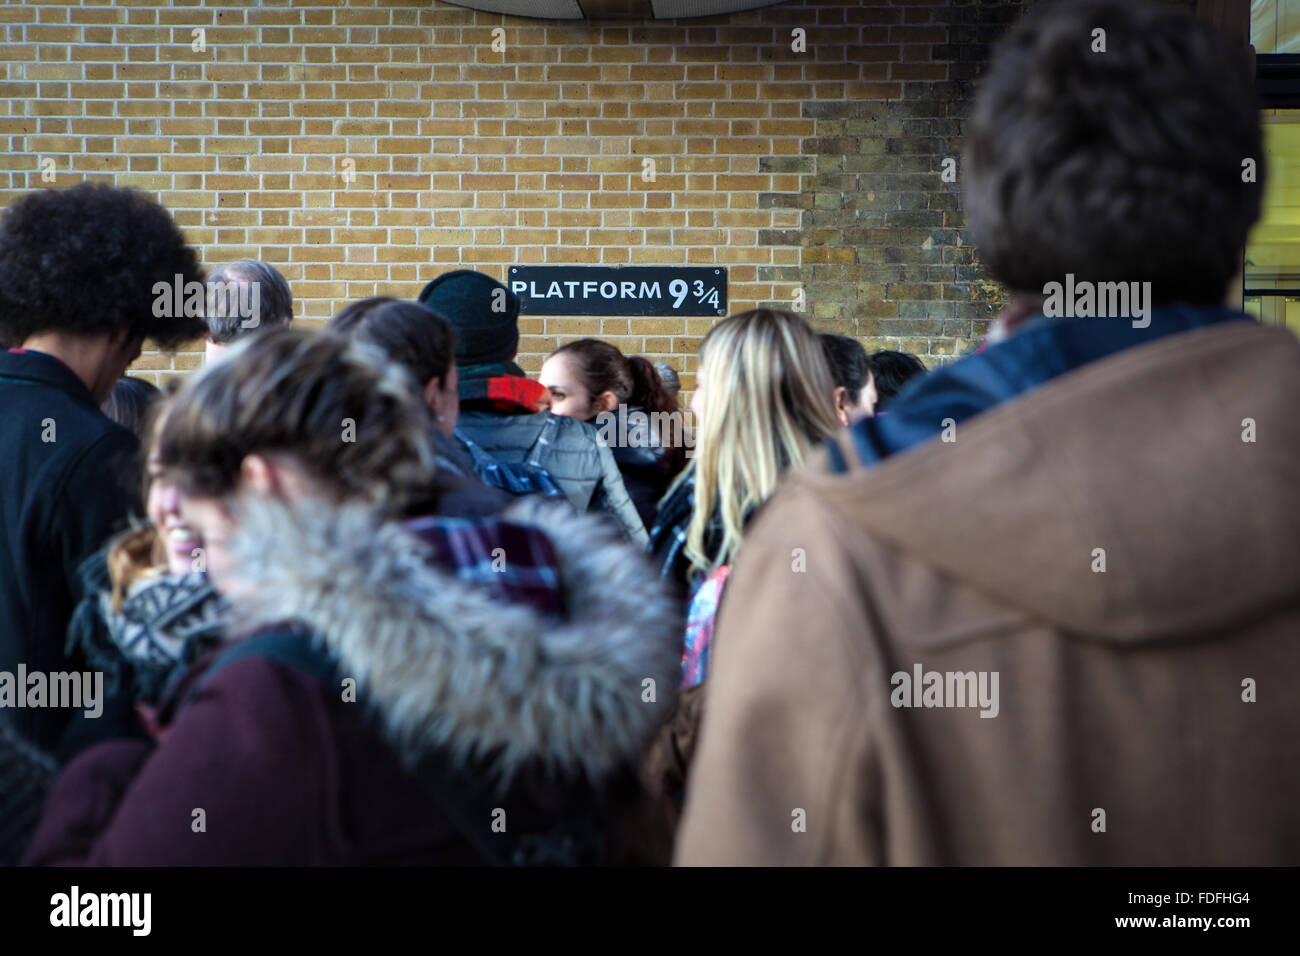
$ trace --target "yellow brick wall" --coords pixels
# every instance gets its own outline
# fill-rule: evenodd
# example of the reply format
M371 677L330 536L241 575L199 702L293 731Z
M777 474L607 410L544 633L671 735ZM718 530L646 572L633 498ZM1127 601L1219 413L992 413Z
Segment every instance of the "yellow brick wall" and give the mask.
M318 326L350 300L379 293L413 297L429 279L452 268L473 267L502 278L516 264L725 265L729 270L729 312L768 302L788 305L805 271L856 259L852 247L825 249L809 230L811 163L798 162L817 127L808 103L900 99L905 81L941 80L947 68L929 64L931 44L945 39L932 0L864 5L851 0L802 0L730 17L686 21L577 23L489 16L433 0L233 3L95 2L0 6L0 194L0 206L25 191L96 179L147 189L165 202L209 266L243 257L269 260L288 276L303 323ZM670 359L692 388L695 351L712 318L523 318L520 364L533 371L559 342L587 334L610 339L626 352ZM202 362L198 345L175 356L145 353L135 369L156 379ZM899 327L863 334L869 345L908 345L926 354L929 338ZM842 303L808 311L853 334L855 320ZM807 30L807 53L790 48L794 27ZM641 181L643 157L656 159L657 181ZM42 182L41 161L54 161L56 181ZM505 52L491 49L495 27L504 28ZM934 354L953 354L951 329ZM191 49L198 27L206 30L204 51ZM355 163L355 182L344 181L348 159ZM804 238L778 238L803 228Z

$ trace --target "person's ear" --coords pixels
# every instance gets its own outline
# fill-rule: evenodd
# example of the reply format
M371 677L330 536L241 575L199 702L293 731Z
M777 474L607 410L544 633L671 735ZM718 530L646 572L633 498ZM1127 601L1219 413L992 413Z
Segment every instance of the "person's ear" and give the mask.
M607 390L597 397L596 406L597 413L606 412L611 412L617 409L619 403L616 395L611 390Z
M241 484L249 491L259 497L271 497L279 492L281 484L279 474L274 465L260 454L249 454L244 457L240 466Z
M841 426L846 428L850 424L851 420L847 389L842 386L837 386L834 391L833 396L833 402L836 416Z
M122 326L112 329L108 334L108 343L112 352L120 354L124 354L130 350L134 343L131 336L131 331L129 327Z
M443 380L439 377L435 376L428 381L424 387L422 393L424 402L436 416L440 410L440 397L443 390Z

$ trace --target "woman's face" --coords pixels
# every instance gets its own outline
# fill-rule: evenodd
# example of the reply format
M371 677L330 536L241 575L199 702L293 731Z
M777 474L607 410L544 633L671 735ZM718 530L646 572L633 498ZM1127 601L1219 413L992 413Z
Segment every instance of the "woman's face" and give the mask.
M150 478L146 507L148 517L165 545L169 573L181 574L204 569L205 563L204 539L198 528L182 514L181 495L177 487L163 476L156 459L150 458L148 473Z
M567 354L561 353L545 359L538 380L547 389L550 410L553 414L575 418L585 421L595 417L601 410L591 400L587 390L577 377L573 362Z
M233 560L228 549L228 539L237 526L222 501L216 498L191 496L182 493L178 495L180 515L187 525L195 529L202 544L202 554L205 560L204 568L209 572L214 586L219 588L222 575L233 567Z
M206 567L216 589L233 594L233 585L228 588L225 579L236 563L231 548L231 539L239 527L229 507L232 503L236 506L248 496L256 498L272 498L287 502L297 502L312 498L322 501L330 500L330 494L293 458L250 454L242 460L238 485L227 499L187 494L182 490L178 495L178 510L182 522L195 530L202 544Z

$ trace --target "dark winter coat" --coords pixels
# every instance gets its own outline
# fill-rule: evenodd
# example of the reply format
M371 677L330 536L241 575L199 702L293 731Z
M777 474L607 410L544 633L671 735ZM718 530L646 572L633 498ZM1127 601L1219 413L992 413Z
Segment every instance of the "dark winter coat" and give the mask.
M665 493L676 474L670 470L668 451L650 426L649 416L643 408L635 407L612 413L614 417L607 425L599 418L592 422L602 440L609 446L629 496L646 529L654 527L659 502Z
M34 747L5 724L0 724L0 867L12 866L18 863L40 819L44 801L57 772L55 761L47 754Z
M0 648L0 671L14 673L20 661L31 672L83 671L81 656L65 653L65 638L70 618L81 595L78 565L126 525L130 513L139 511L138 441L133 434L105 417L88 389L66 365L43 352L0 351L0 444L5 458L0 470ZM73 712L54 708L0 708L0 718L43 749L54 749Z
M315 636L357 688L352 702L343 688L262 656L243 657L205 678L200 664L172 713L158 715L165 729L158 743L107 742L84 753L59 777L26 860L33 863L275 865L463 864L483 861L470 839L409 769L433 754L484 781L511 781L503 798L477 807L471 820L489 834L495 807L510 808L506 826L536 826L577 807L590 808L610 844L609 862L663 862L667 849L667 830L646 802L635 775L649 739L672 703L679 665L681 624L670 599L636 552L606 522L540 501L513 504L503 523L443 521L442 530L377 524L369 514L354 509L305 511L263 504L246 516L234 541L240 573L234 632L264 634L291 621Z

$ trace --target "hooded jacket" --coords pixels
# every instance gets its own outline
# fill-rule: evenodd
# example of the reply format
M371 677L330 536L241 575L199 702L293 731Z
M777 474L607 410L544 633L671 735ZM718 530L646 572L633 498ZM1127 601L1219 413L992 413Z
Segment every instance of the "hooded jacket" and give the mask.
M848 435L789 481L760 514L734 567L720 613L710 688L675 857L682 864L1059 864L1226 865L1300 863L1300 696L1300 430L1300 344L1290 332L1245 322L1226 322L1150 342L1086 364L956 427L953 441L930 441L866 469ZM807 570L791 563L800 548Z
M597 807L611 837L611 862L653 861L655 847L633 843L654 833L633 778L646 744L672 700L680 651L680 624L672 601L631 546L600 519L570 515L566 508L520 501L502 522L455 522L433 550L407 526L381 525L365 510L292 509L262 504L246 513L234 541L240 572L229 584L233 634L262 634L290 623L311 633L355 683L354 696L283 663L257 656L241 657L207 677L200 661L158 744L114 740L85 751L58 778L26 860L31 863L269 865L482 863L470 842L411 772L420 761L435 754L476 775L513 810L541 820L577 805ZM482 827L491 827L493 806L482 806Z

